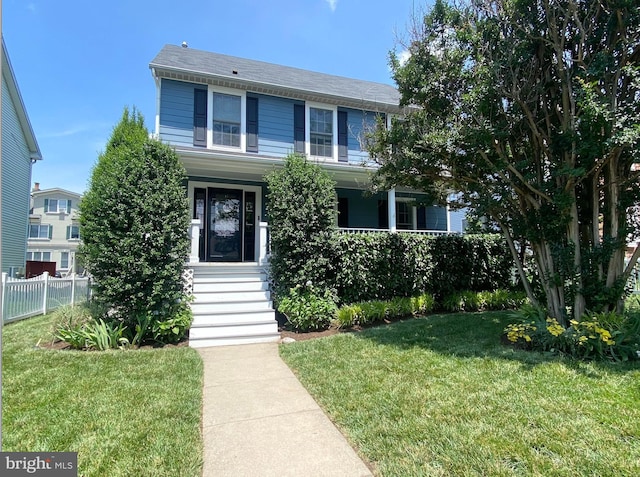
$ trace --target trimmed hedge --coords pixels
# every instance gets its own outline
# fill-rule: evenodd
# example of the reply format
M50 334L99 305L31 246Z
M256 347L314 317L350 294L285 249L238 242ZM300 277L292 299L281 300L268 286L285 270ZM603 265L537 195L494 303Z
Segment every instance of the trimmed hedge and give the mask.
M327 272L327 284L336 290L340 303L352 303L376 300L387 300L397 297L409 297L425 292L432 293L438 301L454 293L462 291L488 291L512 288L512 258L504 239L496 235L445 235L433 237L414 234L340 234L336 233L331 238L331 246L326 248L334 255L329 260L333 265Z
M430 251L430 237L410 234L337 234L332 237L332 251L335 255L331 261L335 264L335 274L332 280L341 303L351 303L375 300L387 300L397 297L406 297L415 295L428 289L428 282L431 274L432 262Z

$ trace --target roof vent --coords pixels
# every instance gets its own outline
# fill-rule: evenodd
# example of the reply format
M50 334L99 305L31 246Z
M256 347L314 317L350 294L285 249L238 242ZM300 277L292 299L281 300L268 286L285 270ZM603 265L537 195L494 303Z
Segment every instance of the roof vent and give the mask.
M181 45L184 48L188 48L188 43L185 41L183 41Z
M236 70L232 70L232 74L237 75L238 73L238 71Z

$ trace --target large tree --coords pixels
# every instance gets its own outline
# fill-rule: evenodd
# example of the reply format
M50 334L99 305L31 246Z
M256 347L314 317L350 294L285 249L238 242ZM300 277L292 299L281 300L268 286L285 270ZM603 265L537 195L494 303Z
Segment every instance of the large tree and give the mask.
M640 197L639 173L632 167L640 158L640 15L637 0L470 0L455 6L438 0L423 18L415 21L406 45L410 58L404 63L392 52L391 65L406 114L393 120L389 131L380 126L370 138L369 150L380 166L376 179L380 187L404 185L427 191L444 202L456 190L460 205L474 208L478 214L494 221L506 237L527 292L534 303L546 306L548 313L564 323L570 317L580 318L586 310L603 311L619 308L627 278L640 253L638 249L625 267L624 252L627 240L638 232L632 212ZM532 250L532 273L526 268L524 250Z

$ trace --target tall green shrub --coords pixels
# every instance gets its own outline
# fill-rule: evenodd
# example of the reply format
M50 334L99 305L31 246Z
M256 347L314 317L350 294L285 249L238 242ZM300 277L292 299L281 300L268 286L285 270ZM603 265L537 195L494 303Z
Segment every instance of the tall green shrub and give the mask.
M184 186L185 171L174 151L156 140L150 139L142 116L138 111L125 109L121 121L114 129L105 151L100 155L91 175L89 187L80 204L80 224L83 241L79 249L83 262L95 279L94 298L111 309L110 319L122 321L133 333L137 324L144 323L144 329L151 331L153 324L168 320L184 310L184 299L182 273L189 249L189 208Z
M310 281L318 288L327 288L328 278L332 276L334 267L330 260L331 235L335 228L334 217L336 203L335 182L325 170L301 156L293 154L286 157L284 168L270 172L265 178L268 187L267 202L267 212L270 224L271 252L270 268L276 300L286 295L290 289Z
M334 235L331 246L335 268L335 278L330 286L336 289L341 304L373 300L388 300L394 297L409 297L426 291L432 293L440 300L453 293L467 290L476 291L488 291L511 287L513 261L504 240L496 235L461 236L457 235L446 235L434 237L400 233L392 234L374 234Z

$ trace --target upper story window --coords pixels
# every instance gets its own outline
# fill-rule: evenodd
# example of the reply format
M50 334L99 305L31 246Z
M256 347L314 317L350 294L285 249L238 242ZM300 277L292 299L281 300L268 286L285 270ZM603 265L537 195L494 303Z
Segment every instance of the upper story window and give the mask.
M310 144L310 153L312 156L333 157L333 111L313 107L309 108Z
M52 226L47 224L30 224L29 229L29 239L50 239L52 234Z
M71 201L66 199L45 199L45 213L70 213Z
M79 225L71 225L67 227L67 239L72 240L79 240L80 238L80 234Z
M241 97L233 95L220 93L213 93L213 144L234 147L240 147L241 143Z

